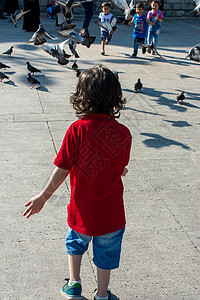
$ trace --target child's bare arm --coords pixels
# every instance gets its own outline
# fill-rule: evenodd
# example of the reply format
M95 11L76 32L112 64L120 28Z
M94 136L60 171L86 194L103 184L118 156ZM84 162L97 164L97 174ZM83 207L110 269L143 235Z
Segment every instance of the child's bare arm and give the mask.
M146 22L150 25L155 25L155 23L150 21L150 19L148 18L146 18Z
M123 172L121 176L126 176L127 172L128 174L128 169L125 167Z
M28 218L32 215L39 212L43 207L45 203L51 196L66 178L70 171L60 168L56 167L51 176L47 184L41 193L30 199L25 205L27 208L23 214L24 217L25 215L27 219Z

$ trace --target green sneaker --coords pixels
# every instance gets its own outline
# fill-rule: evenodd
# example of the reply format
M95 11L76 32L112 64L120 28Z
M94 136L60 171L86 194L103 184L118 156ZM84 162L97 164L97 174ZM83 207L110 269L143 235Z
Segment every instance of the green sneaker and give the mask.
M80 283L73 283L70 287L69 284L69 279L68 279L66 284L62 287L61 292L61 294L67 297L67 299L72 299L81 300L82 298L81 296L82 288Z
M108 300L112 300L112 296L110 290L109 289L107 290ZM95 295L94 296L94 300L96 300ZM96 291L95 289L95 293L96 295Z

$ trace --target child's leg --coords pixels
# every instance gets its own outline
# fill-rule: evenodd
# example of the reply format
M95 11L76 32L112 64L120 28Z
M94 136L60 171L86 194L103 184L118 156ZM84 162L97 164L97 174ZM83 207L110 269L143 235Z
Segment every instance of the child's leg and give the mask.
M68 254L69 269L70 275L70 281L79 281L80 279L80 271L81 265L82 255L72 255Z
M139 44L138 46L138 38L137 37L135 38L134 39L133 45L134 51L132 56L137 56Z
M106 40L103 36L101 44L101 52L102 50L101 54L105 54L105 44Z
M155 50L157 48L158 40L160 32L160 29L158 29L154 32L153 39L153 43Z
M149 29L148 31L147 38L147 43L149 46L152 42L153 37L153 33L152 30Z
M104 270L97 267L97 276L98 284L97 295L102 298L106 297L107 295L107 291L109 283L111 270Z

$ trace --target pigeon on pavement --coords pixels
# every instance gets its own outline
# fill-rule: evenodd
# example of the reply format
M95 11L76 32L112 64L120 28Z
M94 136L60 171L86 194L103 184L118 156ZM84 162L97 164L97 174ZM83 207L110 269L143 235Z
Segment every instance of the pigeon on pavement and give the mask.
M10 68L10 66L8 66L0 62L0 69L3 69Z
M186 60L189 56L190 59L196 61L196 62L200 62L200 44L198 44L194 46L190 49L188 54L185 58Z
M45 37L49 37L47 38L54 40L59 40L57 39L59 38L54 35L46 31L40 23L38 30L32 35L31 39L29 39L28 43L34 43L34 45L41 45L46 42L46 41Z
M136 84L135 82L135 84L134 88L136 92L141 92L142 86L143 86L139 78Z
M0 72L0 81L2 82L3 79L9 79L9 77L5 74L2 72Z
M185 96L184 93L186 92L182 91L178 97L177 95L177 103L182 105L183 103L184 98L185 100Z
M79 79L79 77L82 71L80 69L76 69L76 75Z
M78 68L78 64L77 66L76 60L75 60L72 66L72 68L75 72Z
M42 72L40 70L34 67L28 62L26 62L27 67L28 71L30 71L31 74L34 74L36 72Z
M2 53L3 54L8 54L6 55L11 56L12 52L13 52L13 48L15 47L11 46L8 50Z
M27 80L30 84L30 86L28 86L33 88L35 84L39 84L40 86L40 83L37 79L30 75L32 74L28 73L27 78Z
M16 10L14 14L11 14L11 20L13 23L15 27L16 29L17 27L17 22L27 13L31 11L31 10L24 11L22 10Z

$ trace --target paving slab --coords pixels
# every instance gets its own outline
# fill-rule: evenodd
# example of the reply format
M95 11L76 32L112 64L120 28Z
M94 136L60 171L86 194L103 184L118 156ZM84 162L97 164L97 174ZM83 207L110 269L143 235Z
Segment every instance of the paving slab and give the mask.
M96 41L89 49L81 45L76 46L80 57L77 62L81 71L100 63L118 72L123 94L127 101L119 121L129 127L133 136L129 172L124 179L124 195L127 223L123 244L120 268L112 272L110 286L114 300L200 300L200 283L199 279L200 267L200 225L199 221L200 175L199 159L200 151L200 112L199 63L184 58L191 47L199 42L200 18L164 19L159 41L158 50L162 57L142 54L140 48L137 59L132 59L132 27L119 24L111 42L107 47L105 57L100 54L100 34L94 16L90 26L90 32L97 36ZM60 290L69 274L65 247L66 223L66 207L70 199L69 177L49 200L42 211L28 220L22 217L25 201L42 190L54 168L53 163L67 128L77 118L69 100L75 90L78 78L71 69L73 57L65 67L57 64L56 60L39 47L27 43L33 33L23 31L21 21L17 29L5 20L0 20L0 54L14 45L14 51L11 57L0 55L0 61L10 66L5 72L11 80L0 82L0 199L1 264L0 285L0 299L11 300L52 300L65 299L60 294ZM97 284L95 267L92 261L92 249L91 244L83 259L82 271L83 291L83 299L91 300ZM42 84L35 88L28 88L26 64L27 60L42 72L34 75ZM42 17L42 24L49 31L57 35L55 21ZM187 94L183 105L177 105L176 97L183 89ZM134 85L139 77L143 84L142 93L134 93ZM83 18L75 16L74 23L81 29Z

